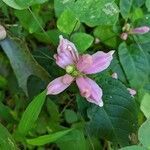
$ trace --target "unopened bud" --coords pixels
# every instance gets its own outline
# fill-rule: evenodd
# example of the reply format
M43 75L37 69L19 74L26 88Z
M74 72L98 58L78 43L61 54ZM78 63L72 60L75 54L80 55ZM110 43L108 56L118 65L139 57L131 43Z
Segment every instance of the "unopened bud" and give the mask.
M147 26L141 26L143 27L138 27L131 30L131 34L144 34L150 31L150 28Z
M1 25L0 26L0 40L2 40L6 38L6 32L5 28Z
M125 33L125 32L121 34L120 37L122 40L127 40L128 37L128 33Z

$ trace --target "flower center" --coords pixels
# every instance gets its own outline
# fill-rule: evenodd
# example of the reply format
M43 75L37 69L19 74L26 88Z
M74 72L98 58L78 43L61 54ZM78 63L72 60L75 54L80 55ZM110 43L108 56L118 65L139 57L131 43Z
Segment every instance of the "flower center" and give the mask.
M78 71L76 67L73 65L70 65L66 66L66 67L65 71L66 69L66 73L67 73L74 77L81 76L82 74L82 73Z

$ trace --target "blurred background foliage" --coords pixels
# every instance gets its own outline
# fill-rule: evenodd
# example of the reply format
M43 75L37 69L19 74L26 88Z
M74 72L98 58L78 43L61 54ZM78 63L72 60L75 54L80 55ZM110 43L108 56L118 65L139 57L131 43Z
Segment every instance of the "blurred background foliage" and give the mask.
M7 32L7 37L0 41L0 139L0 150L7 150L27 149L32 150L58 150L97 150L106 149L110 150L115 149L132 150L137 149L142 150L150 148L150 117L150 68L150 32L143 35L129 35L128 39L124 42L120 37L123 27L128 23L133 27L146 26L150 26L150 4L149 0L0 0L0 24L4 26ZM80 96L77 88L74 84L64 92L55 96L46 96L46 85L53 79L65 73L56 65L53 56L56 52L59 40L59 35L63 35L75 44L80 54L87 53L91 54L99 50L107 52L113 49L115 50L114 59L109 68L101 73L91 76L103 89L103 95L104 107L101 108L93 104L89 104L85 99ZM133 99L127 90L128 87L135 89L137 93ZM115 72L118 74L118 80L112 79L111 74ZM2 34L0 29L0 36Z

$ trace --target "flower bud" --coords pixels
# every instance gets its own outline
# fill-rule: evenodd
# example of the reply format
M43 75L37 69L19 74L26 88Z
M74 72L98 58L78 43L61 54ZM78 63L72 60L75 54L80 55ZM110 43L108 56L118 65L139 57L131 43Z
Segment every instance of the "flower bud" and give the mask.
M0 26L0 40L2 40L6 38L6 32L5 28L1 25Z
M147 26L141 26L143 27L138 27L131 30L131 33L134 34L144 34L150 31L150 28Z
M125 33L125 32L121 34L120 37L122 40L127 40L128 37L128 33Z

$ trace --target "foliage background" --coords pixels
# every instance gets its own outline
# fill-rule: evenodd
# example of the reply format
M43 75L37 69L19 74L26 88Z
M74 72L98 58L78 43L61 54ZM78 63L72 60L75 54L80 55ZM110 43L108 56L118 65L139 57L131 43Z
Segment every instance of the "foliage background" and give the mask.
M124 42L120 37L123 26L128 22L133 28L141 26L150 26L150 4L149 0L23 0L2 0L0 3L0 23L6 28L7 34L7 38L0 41L0 121L0 150L32 149L43 150L47 149L74 150L83 150L118 149L122 148L123 150L146 149L150 148L150 118L150 71L149 67L150 59L150 32L143 35L129 35L128 39ZM78 49L79 53L93 53L100 50L107 52L115 48L115 53L113 61L108 69L99 74L91 76L102 88L104 93L103 95L104 107L101 108L93 104L89 104L85 99L80 96L77 88L74 84L64 92L56 96L46 96L46 85L53 79L65 73L54 62L53 55L56 51L59 40L59 35L62 35L74 43ZM128 87L135 89L137 93L133 99L127 90ZM118 80L112 79L111 75L115 71L118 75Z

